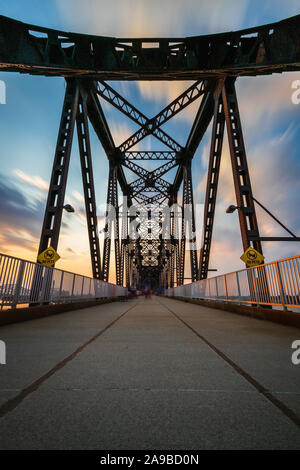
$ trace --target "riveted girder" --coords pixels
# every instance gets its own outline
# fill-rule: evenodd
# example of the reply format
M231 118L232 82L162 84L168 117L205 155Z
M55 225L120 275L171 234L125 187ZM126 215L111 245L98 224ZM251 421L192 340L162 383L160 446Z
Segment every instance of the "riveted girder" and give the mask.
M84 193L85 205L88 229L90 249L92 267L93 277L98 279L102 278L101 264L99 240L97 214L95 192L92 164L91 150L88 123L86 100L86 95L82 89L80 89L80 95L76 120L77 126L77 130L81 167Z
M77 77L88 77L101 80L190 80L209 79L224 76L260 75L291 70L299 70L300 55L300 14L279 22L232 32L189 37L157 38L120 38L97 36L66 32L23 23L0 15L0 65L2 70L52 76Z
M52 173L49 188L43 224L38 253L40 253L51 245L56 251L58 244L64 201L71 151L75 121L78 107L79 89L78 83L74 80L68 80L64 100L54 159Z

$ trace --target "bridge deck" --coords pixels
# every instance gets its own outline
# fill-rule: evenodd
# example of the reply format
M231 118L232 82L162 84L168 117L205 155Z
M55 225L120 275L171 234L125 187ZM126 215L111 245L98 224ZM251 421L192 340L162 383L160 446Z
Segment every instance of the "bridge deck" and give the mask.
M186 449L237 448L258 449L300 448L299 430L296 415L300 410L300 367L291 364L291 342L299 338L299 330L229 313L159 297L110 304L4 327L0 331L0 337L7 344L7 364L0 366L0 408L0 449Z

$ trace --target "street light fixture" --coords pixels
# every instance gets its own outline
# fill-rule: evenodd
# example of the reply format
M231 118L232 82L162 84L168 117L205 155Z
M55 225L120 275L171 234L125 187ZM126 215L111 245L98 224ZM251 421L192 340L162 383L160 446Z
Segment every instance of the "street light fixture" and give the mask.
M75 211L74 207L69 204L67 204L63 206L63 210L64 209L69 213L74 213Z
M226 213L228 214L232 214L231 213L235 212L236 209L239 209L239 206L231 205L226 209Z
M255 198L251 195L250 194L251 199L255 202L271 217L285 230L292 236L288 237L262 237L252 238L252 240L267 241L300 241L300 237L298 237L291 231L281 222L264 206ZM227 207L226 212L228 214L234 213L236 209L241 209L241 206L231 205Z

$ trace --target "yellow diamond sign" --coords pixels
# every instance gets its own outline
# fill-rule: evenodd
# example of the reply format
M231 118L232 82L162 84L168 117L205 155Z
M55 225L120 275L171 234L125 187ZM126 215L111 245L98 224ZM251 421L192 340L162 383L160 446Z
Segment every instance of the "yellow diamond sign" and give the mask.
M37 258L40 263L47 266L53 267L56 261L57 261L61 258L60 257L54 248L50 246L41 253L39 254L38 258Z
M264 256L252 247L248 247L247 249L240 258L240 259L246 263L247 267L251 267L259 265L263 262L264 258Z

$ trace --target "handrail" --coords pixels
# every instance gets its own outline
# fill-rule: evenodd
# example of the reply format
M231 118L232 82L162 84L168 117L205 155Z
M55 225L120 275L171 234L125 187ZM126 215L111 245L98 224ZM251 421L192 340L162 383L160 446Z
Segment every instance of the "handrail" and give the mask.
M115 297L127 295L127 289L123 287L86 276L59 269L46 266L33 262L0 253L0 308L9 307L15 307L18 305L28 305L48 303L62 303L78 301L84 301L108 297Z
M168 296L177 296L208 300L211 301L219 301L243 304L274 306L285 309L290 308L296 309L300 308L300 255L270 262L254 267L231 272L177 287L166 289L165 294Z

